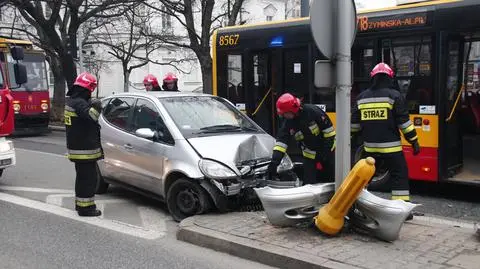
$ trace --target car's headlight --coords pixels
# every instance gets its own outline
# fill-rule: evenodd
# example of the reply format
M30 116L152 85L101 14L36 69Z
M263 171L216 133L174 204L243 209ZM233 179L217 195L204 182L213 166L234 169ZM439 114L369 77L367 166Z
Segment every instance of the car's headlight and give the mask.
M10 151L14 148L13 143L12 141L3 141L5 142L0 142L0 152L6 152Z
M281 173L290 170L292 170L294 166L293 163L290 158L286 153L283 158L277 168L277 173Z
M199 161L199 168L203 174L207 177L214 179L223 179L236 177L237 175L235 172L228 167L215 161L203 159Z

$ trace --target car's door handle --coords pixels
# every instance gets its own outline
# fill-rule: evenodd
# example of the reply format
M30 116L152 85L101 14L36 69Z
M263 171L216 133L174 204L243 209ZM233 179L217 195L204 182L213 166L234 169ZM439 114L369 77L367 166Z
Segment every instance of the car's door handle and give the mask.
M129 144L124 144L123 147L128 150L130 150L134 148Z

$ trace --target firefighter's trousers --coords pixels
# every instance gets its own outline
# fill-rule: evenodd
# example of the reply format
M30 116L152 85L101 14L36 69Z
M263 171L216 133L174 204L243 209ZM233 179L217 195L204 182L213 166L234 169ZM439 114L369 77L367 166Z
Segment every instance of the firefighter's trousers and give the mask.
M76 162L75 165L76 174L75 189L76 199L75 203L75 207L77 211L86 211L95 210L96 208L94 199L97 181L97 175L96 160L91 162Z
M333 151L326 156L319 156L318 152L315 159L311 159L304 157L303 166L303 184L314 184L322 182L334 182L335 178L334 177L334 158L335 156Z
M371 154L369 155L376 159L376 163L383 163L384 167L390 172L391 192L391 200L399 200L410 201L409 189L408 168L406 160L402 150L401 152L389 153L381 153Z

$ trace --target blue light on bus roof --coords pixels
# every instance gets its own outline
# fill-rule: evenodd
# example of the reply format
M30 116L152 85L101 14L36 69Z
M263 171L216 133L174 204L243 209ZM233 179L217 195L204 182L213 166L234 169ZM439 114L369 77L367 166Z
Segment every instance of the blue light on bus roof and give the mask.
M272 39L270 43L270 47L278 47L283 46L283 36L277 36Z

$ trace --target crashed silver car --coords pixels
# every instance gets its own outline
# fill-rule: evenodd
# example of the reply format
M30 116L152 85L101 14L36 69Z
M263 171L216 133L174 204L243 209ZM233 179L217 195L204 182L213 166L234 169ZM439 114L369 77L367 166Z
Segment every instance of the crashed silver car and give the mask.
M205 94L178 92L119 93L102 99L102 111L99 121L101 128L101 137L105 158L99 162L100 178L97 185L97 193L105 193L109 184L116 184L165 201L173 218L178 221L189 216L202 213L215 208L224 211L232 209L248 201L258 200L253 188L262 186L293 187L299 184L298 178L293 171L293 164L289 157L285 156L278 168L279 176L274 180L266 180L267 167L270 161L275 139L264 131L253 121L238 110L228 101L222 98Z

